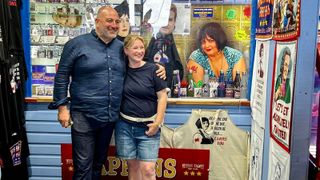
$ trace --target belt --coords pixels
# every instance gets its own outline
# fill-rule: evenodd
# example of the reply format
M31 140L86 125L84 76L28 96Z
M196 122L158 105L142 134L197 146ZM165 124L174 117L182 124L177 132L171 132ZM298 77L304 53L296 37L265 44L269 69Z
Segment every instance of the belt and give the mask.
M133 117L126 115L121 112L120 111L120 116L128 120L135 122L148 122L153 121L151 122L155 121L156 117L157 114L156 114L151 117L143 118L137 117Z

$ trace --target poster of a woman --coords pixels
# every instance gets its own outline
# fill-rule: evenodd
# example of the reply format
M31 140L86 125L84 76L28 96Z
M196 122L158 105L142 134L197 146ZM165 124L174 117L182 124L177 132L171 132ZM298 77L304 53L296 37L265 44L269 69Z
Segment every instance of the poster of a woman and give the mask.
M287 151L289 151L290 145L291 121L292 104L294 84L295 75L296 53L297 41L293 41L291 42L278 42L276 45L276 58L274 67L273 82L272 89L273 89L271 101L272 109L270 116L270 121L272 129L271 132L271 136L281 147Z

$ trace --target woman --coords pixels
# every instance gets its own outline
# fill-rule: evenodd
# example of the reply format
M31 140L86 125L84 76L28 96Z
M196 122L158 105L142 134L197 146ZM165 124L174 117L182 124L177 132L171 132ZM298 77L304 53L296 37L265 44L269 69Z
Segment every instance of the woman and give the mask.
M129 8L128 4L126 0L124 0L121 4L115 7L115 9L117 12L120 18L119 30L117 38L122 41L124 40L124 38L128 36L130 32L129 12Z
M290 103L291 97L290 78L290 74L292 66L291 59L291 52L289 48L287 47L285 47L282 51L281 62L280 69L280 73L277 78L275 88L275 100L281 99L282 100L286 103Z
M166 81L163 80L156 76L157 65L156 64L143 61L145 50L143 38L139 36L129 35L124 39L124 51L128 59L127 73L124 84L124 89L120 113L121 119L116 123L115 137L117 153L117 156L123 159L127 160L128 165L129 179L136 179L155 180L155 165L158 157L158 153L160 142L160 128L163 123L167 100L166 87Z
M193 69L193 78L196 83L201 80L203 81L203 78L205 70L208 70L209 78L218 77L220 76L220 70L224 70L223 71L227 77L227 80L232 78L232 81L236 75L236 71L239 70L241 74L246 71L246 64L241 52L237 50L227 46L226 47L227 39L226 35L221 26L218 23L213 22L206 24L200 29L198 37L198 49L192 52L187 65L188 69Z
M209 119L205 117L202 117L197 120L195 124L199 130L199 132L201 136L201 144L212 144L214 143L214 139L212 137L208 132L209 131L209 127L210 123L209 124Z

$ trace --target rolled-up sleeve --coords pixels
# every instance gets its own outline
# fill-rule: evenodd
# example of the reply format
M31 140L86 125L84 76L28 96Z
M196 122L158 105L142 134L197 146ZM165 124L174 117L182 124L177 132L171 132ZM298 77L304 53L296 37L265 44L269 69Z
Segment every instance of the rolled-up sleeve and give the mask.
M76 54L75 50L76 50L75 44L69 41L64 47L59 64L57 73L56 74L54 82L54 87L53 102L49 104L48 108L51 109L57 109L60 105L64 105L68 104L69 100L68 95L68 87L70 80L70 76L72 72L74 61L76 58Z

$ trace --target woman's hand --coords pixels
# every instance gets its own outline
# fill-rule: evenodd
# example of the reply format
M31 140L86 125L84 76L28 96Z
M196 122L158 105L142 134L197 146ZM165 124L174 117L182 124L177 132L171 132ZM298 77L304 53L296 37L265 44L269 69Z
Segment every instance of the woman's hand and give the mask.
M279 87L276 91L275 93L274 100L275 101L281 98L282 96L282 94L280 86Z
M156 120L154 122L147 125L150 128L146 131L146 135L148 136L152 136L156 134L160 128L164 121L164 114L166 109L167 101L167 96L166 89L163 89L159 91L158 90L157 95L158 99L157 112Z
M149 136L153 136L157 133L160 128L159 124L155 122L151 123L147 125L149 129L146 131L146 135Z
M195 60L190 59L187 64L187 68L192 70L192 75L193 81L197 84L200 80L203 81L204 74L204 70L202 66L194 61Z

